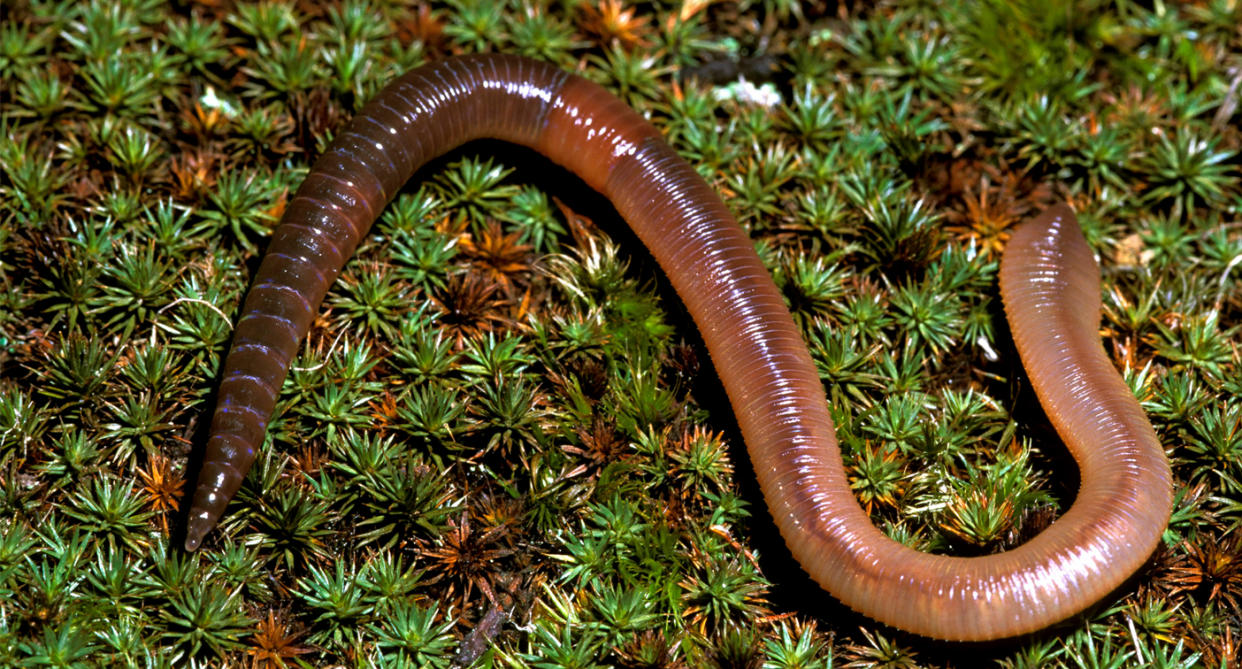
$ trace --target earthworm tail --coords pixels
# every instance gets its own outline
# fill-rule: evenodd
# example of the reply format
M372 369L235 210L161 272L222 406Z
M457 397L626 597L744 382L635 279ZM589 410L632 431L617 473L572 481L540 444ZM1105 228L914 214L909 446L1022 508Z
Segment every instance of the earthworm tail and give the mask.
M849 490L821 382L793 320L750 241L706 183L660 139L657 130L600 87L540 63L508 56L473 56L437 63L398 78L367 105L321 157L291 202L254 280L233 338L187 532L186 548L193 551L218 519L253 460L292 356L327 289L381 208L420 164L472 138L494 137L534 148L569 169L610 199L660 263L700 329L738 420L769 508L794 556L817 581L846 604L874 618L920 634L958 640L1004 637L1046 626L1085 608L1133 572L1159 540L1171 503L1169 467L1139 407L1105 357L1095 330L1099 307L1097 269L1067 209L1056 209L1016 233L1002 268L1002 289L1020 348L1039 396L1084 469L1079 499L1064 517L1030 543L1002 555L966 559L920 554L885 537L872 525Z

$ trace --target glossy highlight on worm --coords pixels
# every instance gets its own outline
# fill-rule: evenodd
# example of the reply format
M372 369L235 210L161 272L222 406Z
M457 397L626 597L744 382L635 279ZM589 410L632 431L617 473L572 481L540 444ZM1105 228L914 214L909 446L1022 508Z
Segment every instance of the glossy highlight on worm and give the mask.
M924 636L963 640L1002 638L1040 629L1082 611L1128 578L1155 548L1169 517L1172 495L1168 462L1143 412L1106 356L1097 333L1100 314L1098 269L1069 208L1058 206L1017 230L1004 255L1000 285L1014 337L1038 398L1081 467L1081 490L1069 511L1046 531L1015 550L985 557L959 558L920 553L887 538L871 524L849 487L817 370L778 291L748 238L704 180L666 145L652 126L601 87L543 63L513 56L481 55L448 60L417 69L393 81L357 115L320 157L287 207L247 295L224 368L203 465L190 512L185 548L193 552L216 523L254 460L288 367L328 288L384 206L421 164L467 141L487 137L531 147L572 171L611 200L660 264L698 326L736 415L768 507L794 557L829 593L866 616Z

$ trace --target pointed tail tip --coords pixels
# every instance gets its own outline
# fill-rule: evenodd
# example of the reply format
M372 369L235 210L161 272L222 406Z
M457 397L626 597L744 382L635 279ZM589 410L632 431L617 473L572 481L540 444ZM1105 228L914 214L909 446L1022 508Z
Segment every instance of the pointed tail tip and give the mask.
M1060 201L1042 210L1038 210L1029 219L1031 227L1044 228L1054 225L1059 222L1076 222L1077 219L1074 211L1066 201Z
M1069 203L1064 201L1060 201L1048 208L1046 211L1050 216L1061 219L1076 220L1076 213Z

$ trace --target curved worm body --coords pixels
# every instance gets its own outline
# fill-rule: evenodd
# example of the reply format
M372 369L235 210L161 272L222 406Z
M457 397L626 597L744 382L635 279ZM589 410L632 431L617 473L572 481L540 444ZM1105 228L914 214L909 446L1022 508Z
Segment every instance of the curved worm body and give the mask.
M956 558L919 553L887 538L875 528L850 492L817 370L776 287L745 234L706 183L666 145L652 126L599 86L534 60L493 55L458 58L417 69L391 83L353 119L316 163L288 206L247 296L229 353L187 531L186 548L194 551L218 520L254 458L290 362L329 286L379 213L418 166L468 140L489 136L531 147L563 165L610 199L660 263L698 326L732 404L769 509L795 558L813 578L841 601L870 617L919 634L948 639L986 639L1016 635L1052 624L1089 606L1132 574L1155 547L1170 514L1172 478L1163 452L1139 406L1111 365L1096 333L1099 317L1098 270L1068 208L1056 208L1016 232L1005 255L1000 277L1007 313L1033 385L1053 422L1082 467L1082 488L1072 508L1049 529L1016 550L986 557Z

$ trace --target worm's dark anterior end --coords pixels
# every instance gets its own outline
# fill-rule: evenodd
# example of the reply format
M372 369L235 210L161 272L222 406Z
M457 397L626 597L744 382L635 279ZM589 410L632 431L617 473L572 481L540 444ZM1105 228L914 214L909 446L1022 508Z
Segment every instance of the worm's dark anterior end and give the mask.
M184 547L187 552L194 552L200 547L206 535L214 526L217 520L206 512L202 512L193 516L188 520Z

